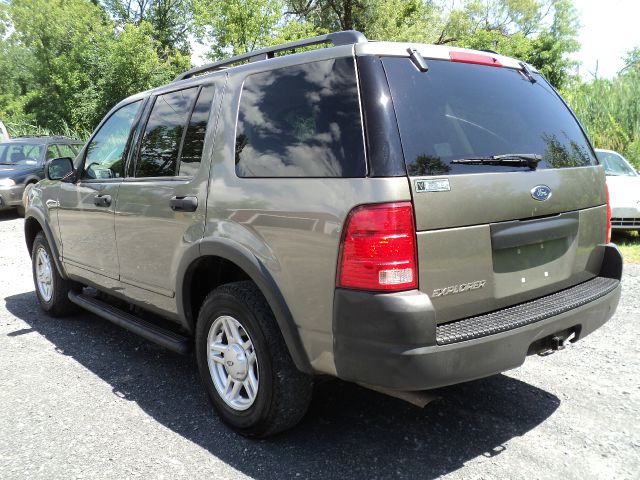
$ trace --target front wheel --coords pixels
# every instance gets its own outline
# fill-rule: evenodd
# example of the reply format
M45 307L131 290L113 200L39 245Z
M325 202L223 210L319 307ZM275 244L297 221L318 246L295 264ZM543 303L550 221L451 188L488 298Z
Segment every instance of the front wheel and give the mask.
M65 280L58 271L50 248L46 238L42 231L36 235L33 245L32 254L32 268L36 294L41 307L46 312L50 315L56 317L61 317L73 313L76 309L75 305L69 300L68 295L70 291L77 288L77 284L69 280Z
M211 292L201 307L196 330L196 355L202 381L213 405L224 422L244 435L255 437L264 437L278 433L295 425L305 414L311 398L312 380L310 376L299 371L294 365L273 314L262 294L253 282L243 281L224 285Z

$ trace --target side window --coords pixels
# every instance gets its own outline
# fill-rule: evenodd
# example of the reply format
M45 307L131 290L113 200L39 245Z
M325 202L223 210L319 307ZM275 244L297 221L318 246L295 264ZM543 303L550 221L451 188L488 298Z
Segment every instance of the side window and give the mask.
M59 157L68 157L72 159L73 160L76 156L77 154L77 150L74 150L71 145L65 144L59 144L57 146L60 153Z
M102 126L87 146L84 167L83 178L92 179L119 178L124 175L125 151L133 123L142 101L138 101L122 107L113 114Z
M357 82L353 58L342 58L304 64L251 75L245 81L240 102L236 134L235 157L237 175L241 177L364 177L366 169Z
M179 170L178 175L183 176L194 176L197 172L201 162L206 130L214 94L214 85L209 85L202 88L191 116L185 136L184 142L180 156Z
M160 95L156 99L143 134L140 150L135 170L135 177L159 177L176 175L180 142L198 89L194 87L187 89Z
M55 145L49 145L47 148L46 156L45 160L49 160L60 156L58 150Z

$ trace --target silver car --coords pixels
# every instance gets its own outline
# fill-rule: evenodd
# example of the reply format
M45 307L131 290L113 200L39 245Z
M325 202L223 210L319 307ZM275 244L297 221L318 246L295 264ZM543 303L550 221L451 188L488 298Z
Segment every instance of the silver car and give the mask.
M640 175L623 156L612 150L595 149L599 161L604 165L612 213L611 223L613 229L624 230L635 230L640 231Z

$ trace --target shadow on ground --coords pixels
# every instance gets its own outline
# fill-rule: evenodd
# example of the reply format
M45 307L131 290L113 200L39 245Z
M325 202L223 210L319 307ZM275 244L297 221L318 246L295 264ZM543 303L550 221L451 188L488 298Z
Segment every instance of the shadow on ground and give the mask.
M4 221L13 220L20 218L15 208L10 208L12 209L0 210L0 222Z
M194 359L168 352L90 314L83 314L64 320L51 319L39 310L34 292L6 297L6 307L12 314L26 322L30 327L7 334L12 337L37 332L53 343L59 353L69 356L110 384L114 394L136 403L154 419L178 434L204 448L236 469L254 478L372 478L407 477L433 478L458 469L467 461L481 455L489 457L500 455L511 438L523 435L549 417L559 406L559 398L528 384L502 375L439 390L440 399L421 409L401 401L337 380L318 384L309 413L297 428L269 440L249 441L229 431L212 412L199 383Z

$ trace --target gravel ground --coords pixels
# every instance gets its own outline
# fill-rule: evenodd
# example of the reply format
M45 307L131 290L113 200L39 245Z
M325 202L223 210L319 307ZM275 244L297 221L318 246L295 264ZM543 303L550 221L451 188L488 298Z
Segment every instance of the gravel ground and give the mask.
M626 267L622 300L614 319L574 347L547 357L532 357L518 370L438 391L441 398L423 409L343 382L331 381L319 385L309 413L298 428L267 441L249 441L227 430L213 414L199 384L194 359L172 354L88 313L64 320L50 319L39 310L33 289L29 259L23 242L22 221L13 214L0 212L0 320L0 479L29 478L225 478L435 478L640 478L640 408L638 326L640 319L640 265Z

